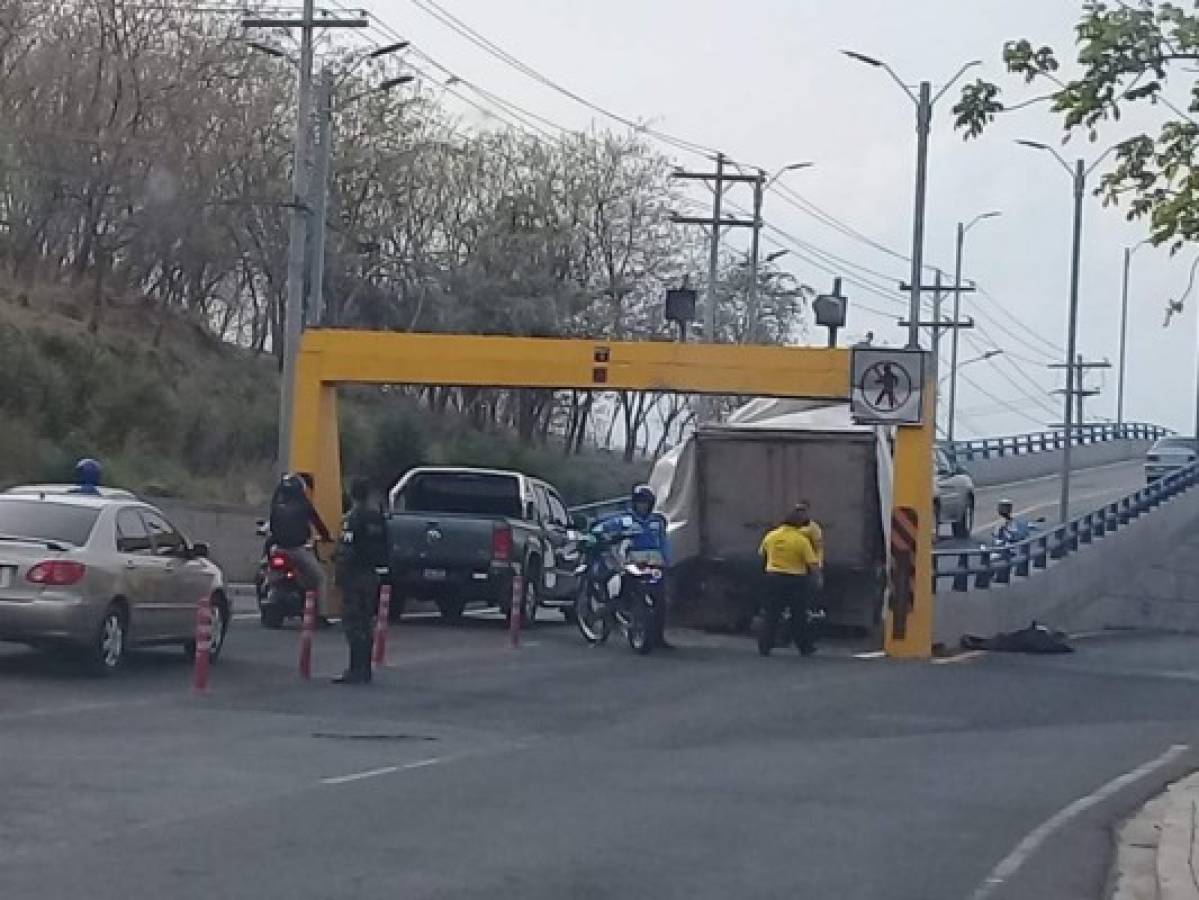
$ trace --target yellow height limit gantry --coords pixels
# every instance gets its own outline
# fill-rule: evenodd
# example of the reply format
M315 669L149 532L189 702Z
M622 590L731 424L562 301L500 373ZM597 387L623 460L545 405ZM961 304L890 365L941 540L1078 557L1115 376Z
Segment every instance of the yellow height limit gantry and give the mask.
M403 384L477 387L671 391L680 393L845 400L850 398L850 355L848 350L650 342L630 342L393 333L311 329L304 334L297 365L290 469L314 474L316 507L327 523L340 519L342 494L337 399L339 384ZM909 506L922 491L931 516L932 428L927 416L922 427L902 430L896 451L897 499L901 472L916 478L912 492L902 492ZM931 653L931 577L918 578L903 641L893 641L888 628L888 652L901 656L924 657ZM931 522L922 514L920 550L923 558L931 546ZM916 568L928 573L930 558Z

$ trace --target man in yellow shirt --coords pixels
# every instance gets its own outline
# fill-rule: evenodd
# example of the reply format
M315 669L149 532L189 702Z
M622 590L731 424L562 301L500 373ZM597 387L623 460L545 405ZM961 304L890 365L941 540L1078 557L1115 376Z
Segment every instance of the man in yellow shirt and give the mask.
M791 639L802 655L808 656L816 651L808 621L808 607L813 577L820 572L821 563L809 537L804 531L806 513L796 508L782 524L763 537L759 551L764 560L766 576L765 616L758 642L760 655L769 656L774 646L778 624L784 609L791 609Z
M810 517L810 503L805 499L796 505L794 512L801 531L808 539L816 555L819 567L824 567L824 540L821 526Z

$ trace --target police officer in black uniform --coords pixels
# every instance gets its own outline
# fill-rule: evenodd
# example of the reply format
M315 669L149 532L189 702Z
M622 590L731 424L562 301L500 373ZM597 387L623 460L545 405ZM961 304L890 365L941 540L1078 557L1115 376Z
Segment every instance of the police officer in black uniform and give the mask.
M343 607L343 624L349 649L349 668L333 682L340 684L365 684L371 681L372 622L376 612L379 587L377 568L387 564L386 524L380 508L371 505L370 482L358 477L352 483L350 491L352 506L343 518L342 531L335 559L337 584L342 589Z

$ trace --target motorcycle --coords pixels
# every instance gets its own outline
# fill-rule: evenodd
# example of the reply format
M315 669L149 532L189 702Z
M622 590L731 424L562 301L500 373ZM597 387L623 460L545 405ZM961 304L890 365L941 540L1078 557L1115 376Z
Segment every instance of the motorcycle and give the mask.
M1046 521L1045 517L1040 517L1034 520L1025 520L1015 519L1001 524L992 532L992 541L990 546L983 549L1002 550L1013 544L1036 536L1043 528Z
M301 618L303 614L305 595L308 588L286 550L268 544L256 580L256 597L262 626L272 630L281 628L287 618ZM259 522L258 535L264 538L268 533L265 523Z
M661 558L656 554L631 554L628 547L630 540L641 530L626 516L618 531L606 531L601 528L594 529L580 540L581 562L576 572L581 581L575 607L575 621L584 639L594 646L605 643L614 627L622 628L631 649L642 655L650 653L654 645L655 604L663 602L662 590L665 578Z

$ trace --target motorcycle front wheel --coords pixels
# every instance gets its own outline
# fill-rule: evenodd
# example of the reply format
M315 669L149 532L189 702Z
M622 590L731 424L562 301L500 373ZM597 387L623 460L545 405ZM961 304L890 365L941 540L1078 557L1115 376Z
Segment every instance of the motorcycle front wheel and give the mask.
M610 634L611 622L604 603L598 602L592 590L585 588L579 592L575 602L574 614L575 622L581 634L590 644L595 645L604 643Z
M646 607L644 603L637 603L631 615L631 620L626 630L627 638L630 648L635 652L641 655L648 655L653 649L652 629L651 625L652 611Z

